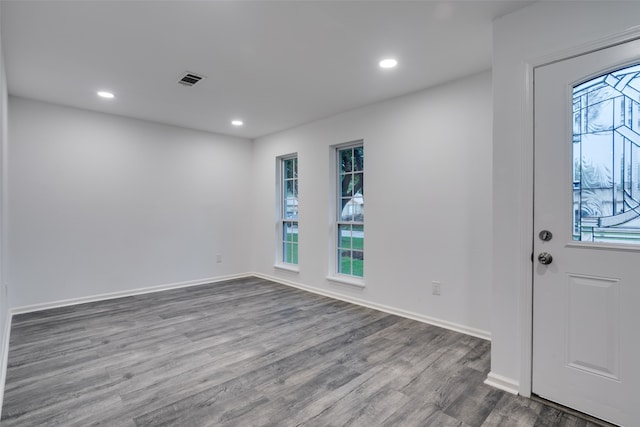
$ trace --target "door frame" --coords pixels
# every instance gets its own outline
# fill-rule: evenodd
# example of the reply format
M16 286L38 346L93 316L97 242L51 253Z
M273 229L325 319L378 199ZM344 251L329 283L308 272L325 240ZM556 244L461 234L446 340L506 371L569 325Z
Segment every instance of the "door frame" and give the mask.
M534 224L534 154L535 146L534 123L534 72L536 68L611 47L640 38L640 26L634 28L567 49L528 59L523 62L525 74L524 101L521 109L523 128L521 132L523 147L520 162L522 198L524 211L528 213L523 219L520 234L520 240L523 244L521 249L520 264L519 268L521 276L519 294L521 347L519 394L525 397L530 397L532 393L533 363L533 300L534 264L532 256L535 235Z

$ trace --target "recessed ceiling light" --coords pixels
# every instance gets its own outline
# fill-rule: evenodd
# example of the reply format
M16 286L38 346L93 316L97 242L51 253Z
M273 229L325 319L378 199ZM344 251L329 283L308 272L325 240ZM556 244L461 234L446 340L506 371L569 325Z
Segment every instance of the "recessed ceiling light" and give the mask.
M232 120L231 123L233 126L241 126L243 125L243 121L241 120Z
M390 58L386 58L388 59L384 59L379 62L379 66L382 68L393 68L398 65L396 64L398 63L396 59Z
M113 99L115 97L113 93L105 91L99 91L98 90L97 95L103 98L109 99Z

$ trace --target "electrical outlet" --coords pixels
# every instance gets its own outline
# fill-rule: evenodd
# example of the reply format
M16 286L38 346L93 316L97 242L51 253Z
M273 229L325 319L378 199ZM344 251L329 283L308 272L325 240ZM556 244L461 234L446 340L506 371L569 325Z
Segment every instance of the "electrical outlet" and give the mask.
M217 254L216 257L216 263L222 263L222 256L221 254Z
M441 295L441 285L440 281L432 281L432 294L437 296Z

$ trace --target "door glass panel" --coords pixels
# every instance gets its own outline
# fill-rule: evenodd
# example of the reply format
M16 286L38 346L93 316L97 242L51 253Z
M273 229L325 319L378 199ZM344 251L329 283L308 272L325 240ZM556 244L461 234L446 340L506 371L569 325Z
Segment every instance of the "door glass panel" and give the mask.
M640 65L629 67L592 79L573 88L573 240L577 241L640 244Z

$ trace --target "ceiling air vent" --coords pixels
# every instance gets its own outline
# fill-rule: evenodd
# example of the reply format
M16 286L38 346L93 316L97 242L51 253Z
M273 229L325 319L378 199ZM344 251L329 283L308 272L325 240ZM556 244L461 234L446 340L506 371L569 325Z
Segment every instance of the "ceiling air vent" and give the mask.
M205 77L200 75L194 74L196 73L186 72L177 83L187 86L193 86Z

